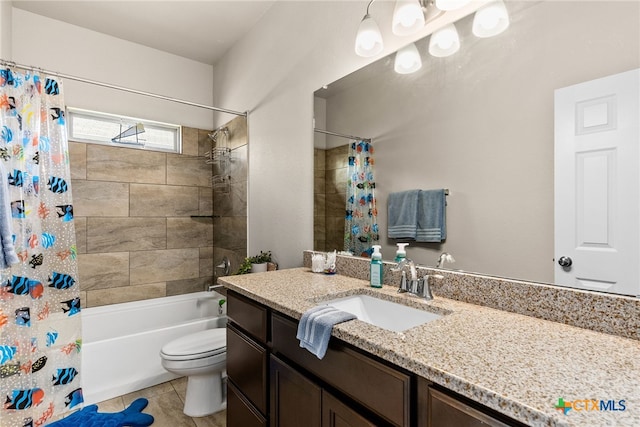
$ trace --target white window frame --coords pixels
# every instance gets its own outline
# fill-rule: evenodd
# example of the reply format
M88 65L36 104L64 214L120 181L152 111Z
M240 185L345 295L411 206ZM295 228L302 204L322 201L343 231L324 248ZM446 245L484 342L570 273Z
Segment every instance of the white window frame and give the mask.
M76 108L74 107L67 107L67 121L68 137L69 141L107 145L112 146L155 151L175 153L181 154L182 150L181 130L183 126L173 124L143 119ZM106 124L110 127L123 131L141 122L146 132L139 134L141 143L137 143L131 138L133 142L114 142L110 139L120 134L116 129L112 135L94 136L83 133L75 126L76 120L93 118ZM154 131L157 135L159 131L171 138L171 143L154 142L153 137Z

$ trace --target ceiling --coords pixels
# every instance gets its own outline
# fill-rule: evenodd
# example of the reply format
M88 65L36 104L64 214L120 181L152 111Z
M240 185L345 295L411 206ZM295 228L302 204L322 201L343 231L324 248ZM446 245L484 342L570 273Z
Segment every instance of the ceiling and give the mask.
M43 1L27 0L13 0L13 6L20 9L136 43L204 63L213 65L228 49L252 29L276 0L137 0L133 1L111 0L74 0L70 1L52 0Z

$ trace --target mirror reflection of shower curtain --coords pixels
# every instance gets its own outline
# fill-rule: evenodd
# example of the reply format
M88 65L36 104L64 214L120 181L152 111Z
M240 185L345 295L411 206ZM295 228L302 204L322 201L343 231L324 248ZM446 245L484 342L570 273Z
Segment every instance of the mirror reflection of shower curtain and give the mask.
M1 188L3 205L0 227L9 238L2 246L6 249L12 241L17 256L15 265L0 264L0 290L0 398L4 404L0 409L0 425L5 426L43 425L83 402L80 380L81 360L80 356L81 342L80 296L77 278L77 253L71 192L69 158L62 84L58 77L41 75L37 72L2 68L0 72L0 162L6 172L0 182L7 185Z
M372 245L377 244L379 237L375 191L375 182L373 172L374 159L373 154L373 146L369 141L351 141L349 153L346 200L345 230L344 241L344 250L352 253L357 256L371 257Z

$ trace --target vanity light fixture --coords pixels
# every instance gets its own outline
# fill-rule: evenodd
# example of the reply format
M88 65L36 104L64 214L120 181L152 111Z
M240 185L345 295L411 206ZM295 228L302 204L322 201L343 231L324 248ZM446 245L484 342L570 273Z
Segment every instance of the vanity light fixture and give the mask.
M451 23L438 30L431 35L428 49L430 54L435 57L444 57L452 55L460 49L460 41L458 33L454 24Z
M383 39L376 21L369 15L369 8L374 0L371 0L367 6L367 11L358 28L355 43L355 51L357 55L364 57L370 57L379 54L383 49Z
M424 27L426 21L422 7L419 0L396 0L392 21L392 31L395 35L404 36L415 33Z
M410 74L420 69L422 65L420 54L414 43L412 43L400 49L396 54L394 64L394 70L399 74Z
M507 10L502 0L496 0L482 7L476 12L473 20L472 29L474 35L481 38L491 37L501 33L509 27L509 18Z

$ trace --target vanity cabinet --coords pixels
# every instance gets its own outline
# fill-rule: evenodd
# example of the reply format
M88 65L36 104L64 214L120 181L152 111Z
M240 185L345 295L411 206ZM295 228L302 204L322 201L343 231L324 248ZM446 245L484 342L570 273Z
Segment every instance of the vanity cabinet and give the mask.
M498 427L511 426L520 427L524 425L447 390L337 339L331 339L325 357L321 360L300 346L296 336L298 321L264 306L233 291L228 291L227 360L228 389L227 406L227 427L478 427L483 426Z

